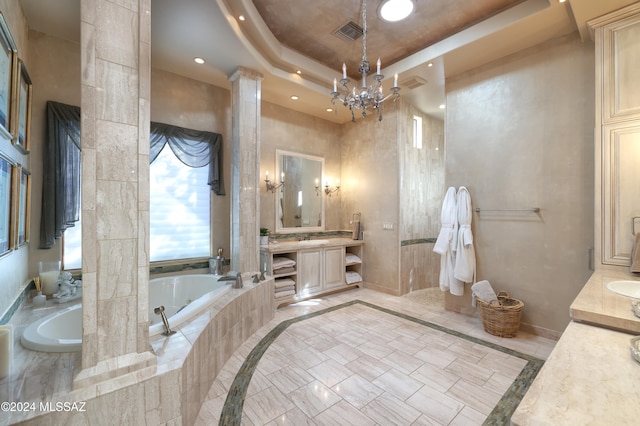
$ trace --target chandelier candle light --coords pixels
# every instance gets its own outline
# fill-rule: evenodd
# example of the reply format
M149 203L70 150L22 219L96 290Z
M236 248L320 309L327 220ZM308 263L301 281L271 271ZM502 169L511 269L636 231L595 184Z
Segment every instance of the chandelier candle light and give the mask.
M373 85L367 86L367 75L370 71L370 66L366 54L366 39L367 33L366 10L366 0L363 0L363 56L359 67L359 71L362 76L362 86L359 91L356 87L357 82L350 91L348 85L351 81L347 76L347 68L344 62L342 68L341 91L344 87L343 95L338 90L338 84L337 79L334 79L331 103L335 106L337 101L350 109L352 116L352 122L356 122L354 110L361 110L363 119L366 117L367 108L377 110L378 116L378 120L382 122L382 103L393 96L394 103L399 97L398 76L397 72L394 77L394 83L390 93L385 96L383 92L382 83L384 77L381 73L381 61L378 57L376 73L373 77L374 81Z

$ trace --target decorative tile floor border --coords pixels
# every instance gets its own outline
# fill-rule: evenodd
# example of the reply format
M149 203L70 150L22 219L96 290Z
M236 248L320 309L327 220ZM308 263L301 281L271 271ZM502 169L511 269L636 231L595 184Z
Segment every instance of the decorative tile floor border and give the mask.
M470 341L527 361L525 366L484 422L483 425L501 425L508 424L513 413L519 404L530 385L544 364L543 360L463 333L423 320L366 302L358 300L348 302L284 321L279 324L266 335L252 350L243 363L233 381L224 404L219 422L219 426L241 425L243 406L250 380L262 356L279 335L287 329L290 325L337 310L357 304L360 304L397 317Z

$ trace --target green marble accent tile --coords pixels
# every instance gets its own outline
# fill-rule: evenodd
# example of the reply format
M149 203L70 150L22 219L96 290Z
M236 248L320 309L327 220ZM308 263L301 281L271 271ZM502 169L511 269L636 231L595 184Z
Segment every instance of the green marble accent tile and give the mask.
M401 246L406 246L420 244L435 243L437 238L421 238L417 239L403 240L401 242Z
M522 359L528 362L485 421L483 425L501 425L508 424L511 416L519 404L530 385L542 367L544 361L535 357L449 329L445 327L360 300L355 300L281 322L262 339L250 353L239 370L231 386L223 407L219 423L220 426L241 425L243 406L250 380L262 356L279 335L288 327L293 324L340 309L357 304L361 304L380 311L469 341Z

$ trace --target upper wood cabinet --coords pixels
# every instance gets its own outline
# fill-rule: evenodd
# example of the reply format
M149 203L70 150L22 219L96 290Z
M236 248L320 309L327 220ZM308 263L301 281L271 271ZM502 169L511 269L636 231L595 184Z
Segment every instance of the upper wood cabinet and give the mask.
M595 131L596 149L596 243L597 265L628 266L634 237L633 220L640 217L640 2L588 22L593 31L596 50L596 127Z

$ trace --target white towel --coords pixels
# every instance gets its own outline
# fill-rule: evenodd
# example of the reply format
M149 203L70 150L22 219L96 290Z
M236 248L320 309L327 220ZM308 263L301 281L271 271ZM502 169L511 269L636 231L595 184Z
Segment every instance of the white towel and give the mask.
M285 257L274 257L273 260L273 266L272 264L273 270L275 270L281 268L295 266L296 262L292 259Z
M288 296L293 295L295 294L295 290L287 290L289 291L285 291L274 293L274 298L280 298Z
M446 291L450 289L452 284L455 280L454 276L455 254L457 242L457 225L456 202L456 191L454 187L449 187L444 197L441 213L441 228L433 250L436 253L441 254L441 260L439 281L439 285L442 291Z
M345 258L345 262L348 263L361 263L361 260L357 255L353 254L347 254Z
M347 284L352 284L363 281L361 276L358 272L352 271L347 271L345 275L346 280Z
M291 286L295 286L295 281L291 279L285 279L276 279L274 282L274 288L279 289L283 287Z
M457 213L457 219L459 226L455 256L454 277L455 279L450 289L452 294L460 296L464 294L464 283L472 283L475 279L476 266L475 253L471 228L472 214L471 197L466 187L462 186L458 190L456 199Z
M497 296L489 281L486 280L482 280L475 283L471 286L472 296L472 306L476 308L476 298L480 299L484 302L488 303L493 300L497 300Z

